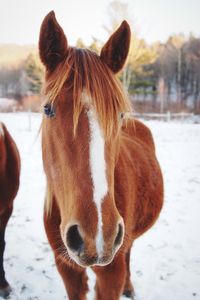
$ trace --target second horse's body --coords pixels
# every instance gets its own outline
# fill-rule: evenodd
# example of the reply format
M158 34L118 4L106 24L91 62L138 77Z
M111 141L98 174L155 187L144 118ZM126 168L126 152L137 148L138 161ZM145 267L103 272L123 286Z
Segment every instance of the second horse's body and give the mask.
M11 215L13 208L13 202L16 195L19 187L20 167L20 159L17 147L13 139L4 124L0 122L0 296L6 296L10 293L10 288L8 283L5 277L5 273L3 265L3 258L5 247L5 231L7 223Z

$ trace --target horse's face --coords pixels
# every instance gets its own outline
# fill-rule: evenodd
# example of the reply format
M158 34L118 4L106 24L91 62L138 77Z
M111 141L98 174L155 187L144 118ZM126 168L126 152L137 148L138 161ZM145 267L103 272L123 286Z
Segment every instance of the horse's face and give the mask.
M51 118L43 117L42 132L43 161L51 196L55 198L60 214L61 219L60 230L62 239L69 255L76 263L82 266L97 265L105 265L111 262L115 254L123 243L124 229L124 222L116 207L114 193L114 171L118 146L118 132L113 130L113 134L106 135L102 123L102 118L99 114L98 104L92 99L93 95L88 93L88 86L93 87L84 77L86 66L90 64L90 59L94 59L89 71L92 71L94 61L97 68L93 75L91 80L99 80L99 85L103 79L98 77L98 68L107 68L109 75L114 77L114 73L121 69L125 61L128 52L130 37L129 26L124 22L115 34L113 34L102 50L100 57L85 50L76 50L68 47L66 38L61 28L56 21L54 13L52 12L44 19L41 29L39 46L41 59L46 67L46 83L54 78L62 77L64 60L73 53L77 56L80 67L78 77L82 78L82 86L80 91L77 86L77 81L73 78L77 76L74 63L56 97L55 102L55 116ZM75 129L75 113L79 109L77 125ZM70 68L68 59L66 66ZM105 102L110 100L104 98Z
M62 238L70 256L80 265L105 264L110 262L123 240L123 221L119 214L114 201L113 187L114 162L111 156L114 152L116 141L105 141L102 135L101 130L93 110L88 108L84 108L79 118L79 121L75 138L73 135L73 110L71 104L74 98L70 94L63 97L63 101L59 101L56 107L56 115L54 119L43 119L43 153L44 165L47 176L55 194L61 217L61 222L60 229Z

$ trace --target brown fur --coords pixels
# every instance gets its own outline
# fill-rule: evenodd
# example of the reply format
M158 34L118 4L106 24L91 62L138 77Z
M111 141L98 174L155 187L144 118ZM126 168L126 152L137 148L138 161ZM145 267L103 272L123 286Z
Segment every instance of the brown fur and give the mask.
M120 121L120 112L130 111L130 104L121 86L113 74L121 69L124 64L128 52L130 40L130 30L127 23L123 22L119 29L113 34L102 50L100 57L91 51L68 47L65 35L55 19L55 15L52 11L45 19L41 28L39 45L41 58L46 67L46 81L44 91L45 101L52 104L56 111L56 116L52 119L44 117L42 124L42 144L44 168L47 178L47 185L46 208L44 214L44 222L47 235L55 256L57 267L63 279L70 300L82 300L86 298L87 284L87 278L83 266L92 266L97 276L96 288L97 300L118 300L123 291L130 296L134 293L130 278L129 261L130 249L134 239L141 235L153 225L157 218L161 209L163 200L163 183L160 168L155 156L155 148L151 132L144 124L136 120ZM105 150L106 172L108 184L108 192L102 204L103 234L105 244L103 251L102 263L107 263L106 266L97 266L97 250L95 244L95 239L97 231L97 213L95 204L92 200L93 192L89 163L90 128L88 123L87 110L92 108L95 112L105 139ZM66 249L65 244L67 226L78 223L84 243L84 249L79 256L79 264L75 263ZM123 243L116 255L113 257L113 246L118 230L121 216L125 225L125 233ZM47 39L54 23L53 32L59 32L59 40L55 39L54 44ZM52 69L52 60L54 55L62 60ZM53 52L55 48L60 49L58 53ZM49 52L52 56L49 62ZM47 50L43 48L47 44Z
M13 202L16 195L19 187L20 165L20 159L16 144L10 135L4 124L0 123L2 129L0 135L0 294L4 295L6 296L8 292L9 288L8 287L8 283L5 278L5 273L3 267L3 255L5 246L4 235L6 226L9 219L11 215L13 207Z

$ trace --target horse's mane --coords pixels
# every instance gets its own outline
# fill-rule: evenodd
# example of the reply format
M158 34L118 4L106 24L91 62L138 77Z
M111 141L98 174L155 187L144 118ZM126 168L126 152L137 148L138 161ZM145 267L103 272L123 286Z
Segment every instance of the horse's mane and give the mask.
M59 64L55 71L47 77L46 83L44 87L44 94L47 101L55 105L59 98L59 94L62 88L65 87L69 90L73 90L73 105L74 109L73 116L74 133L75 135L80 114L84 104L82 100L83 92L89 97L91 104L96 112L102 129L106 138L111 136L114 132L118 132L119 126L119 116L121 112L131 111L131 105L118 79L113 74L111 70L101 60L97 54L87 49L79 49L70 47L68 50L67 56L63 63Z

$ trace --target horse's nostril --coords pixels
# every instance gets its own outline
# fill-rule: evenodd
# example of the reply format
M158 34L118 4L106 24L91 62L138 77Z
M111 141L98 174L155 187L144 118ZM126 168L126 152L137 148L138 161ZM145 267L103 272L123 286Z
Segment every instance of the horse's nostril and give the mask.
M69 248L73 251L77 251L79 255L81 251L82 251L84 243L79 231L78 226L79 225L73 225L68 229L67 234L67 244Z
M114 246L116 247L120 245L122 243L123 233L123 226L120 224L118 224L118 232L114 242Z

